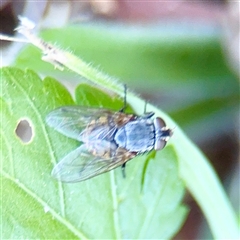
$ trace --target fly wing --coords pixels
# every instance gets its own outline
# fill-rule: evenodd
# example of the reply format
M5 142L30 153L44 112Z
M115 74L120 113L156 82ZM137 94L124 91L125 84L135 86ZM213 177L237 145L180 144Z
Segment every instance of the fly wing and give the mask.
M121 165L132 158L137 154L128 152L124 149L116 148L115 144L105 141L100 141L102 142L92 144L91 146L87 146L85 143L75 150L71 152L60 161L54 168L52 172L52 176L63 182L79 182L91 178L100 174L111 170Z
M80 135L83 130L90 124L93 123L97 124L100 118L107 120L109 116L117 115L119 114L110 110L98 108L90 108L78 106L65 106L67 107L62 107L55 110L49 113L46 119L47 124L52 127L59 132L71 138L76 139L81 141L82 139ZM103 127L108 125L108 122L102 120L101 125L102 129L106 131L106 128Z

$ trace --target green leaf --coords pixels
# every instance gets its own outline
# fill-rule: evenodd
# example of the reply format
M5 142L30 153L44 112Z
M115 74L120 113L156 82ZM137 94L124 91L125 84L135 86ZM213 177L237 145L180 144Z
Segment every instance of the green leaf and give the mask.
M178 159L174 147L170 144L162 151L158 152L154 158L150 155L145 155L135 158L127 164L126 172L127 178L123 179L121 168L77 184L64 184L53 179L50 174L53 167L61 158L77 147L80 143L64 136L46 126L45 118L48 113L59 106L75 104L70 95L64 87L52 78L46 78L42 81L33 71L24 71L14 68L2 68L1 73L1 87L5 90L1 92L1 150L2 154L1 163L1 193L3 229L1 238L31 238L58 239L62 238L87 239L112 239L135 238L153 239L171 238L181 226L188 210L180 203L184 194L183 184L178 176ZM108 107L109 96L98 90L82 83L76 91L76 99L81 103L86 105L95 104ZM30 124L33 134L30 142L24 144L15 131L18 124L21 119L26 119ZM122 102L118 99L112 101L114 108L118 109Z

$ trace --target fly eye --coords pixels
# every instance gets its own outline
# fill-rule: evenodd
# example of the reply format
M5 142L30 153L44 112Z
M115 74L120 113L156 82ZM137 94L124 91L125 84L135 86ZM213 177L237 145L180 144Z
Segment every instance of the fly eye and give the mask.
M165 147L166 143L166 141L164 140L158 139L160 140L156 140L154 148L156 151L159 150L163 149Z
M154 125L156 130L160 130L164 127L166 127L166 125L163 119L158 117L154 119Z

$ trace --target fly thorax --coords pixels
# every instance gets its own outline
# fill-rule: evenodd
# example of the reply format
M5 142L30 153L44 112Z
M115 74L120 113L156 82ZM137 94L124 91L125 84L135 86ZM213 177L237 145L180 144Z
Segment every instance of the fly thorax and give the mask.
M142 152L150 151L154 148L155 138L155 131L153 123L150 119L141 119L137 119L129 122L123 126L119 129L117 131L114 138L118 146L126 149L131 152L144 153Z

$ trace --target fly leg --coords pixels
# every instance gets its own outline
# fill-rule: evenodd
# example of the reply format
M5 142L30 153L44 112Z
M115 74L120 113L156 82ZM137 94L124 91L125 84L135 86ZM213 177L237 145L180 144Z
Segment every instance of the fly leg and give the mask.
M144 110L144 114L148 113L146 111L147 107L147 103L149 102L145 101Z
M128 85L124 84L124 100L123 98L124 102L123 107L118 111L120 112L124 112L127 106L126 96L127 94L127 86Z
M121 166L123 178L126 178L125 167L126 169L126 162Z

